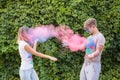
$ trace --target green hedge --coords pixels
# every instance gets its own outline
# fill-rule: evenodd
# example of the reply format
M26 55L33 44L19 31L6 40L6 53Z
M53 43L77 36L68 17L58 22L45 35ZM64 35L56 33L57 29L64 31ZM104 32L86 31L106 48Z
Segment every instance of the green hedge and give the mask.
M76 34L77 33L81 34L86 37L89 35L83 30L83 23L87 18L92 17L96 18L98 22L98 27L101 32L105 35L106 39L105 49L104 49L102 57L102 70L100 76L100 80L120 80L120 27L120 1L118 0L98 0L100 1L94 0L13 0L0 0L0 80L20 80L19 75L20 58L16 42L18 28L24 25L25 25L29 27L33 27L38 24L52 24L56 25L61 24L65 24L72 28ZM41 52L58 58L58 62L53 62L49 60L46 59L42 59L34 56L34 67L37 72L39 76L40 80L79 80L79 74L83 61L83 57L84 53L80 52L73 53L71 52L67 49L63 48L59 42L54 38L50 39L44 43L40 43L38 46L37 50Z

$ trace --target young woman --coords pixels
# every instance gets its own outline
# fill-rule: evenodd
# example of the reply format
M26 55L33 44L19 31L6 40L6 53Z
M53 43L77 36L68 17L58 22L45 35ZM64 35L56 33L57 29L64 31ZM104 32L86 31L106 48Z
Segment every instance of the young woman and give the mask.
M27 33L29 29L30 28L25 27L21 27L18 32L18 38L17 42L18 44L19 52L21 59L21 64L19 72L20 76L20 79L23 80L39 80L39 79L33 67L33 62L32 55L33 55L37 56L41 58L45 58L49 59L53 61L57 61L57 58L47 55L44 54L36 51L36 47L37 41L33 44L32 44L30 39L28 35L27 34Z

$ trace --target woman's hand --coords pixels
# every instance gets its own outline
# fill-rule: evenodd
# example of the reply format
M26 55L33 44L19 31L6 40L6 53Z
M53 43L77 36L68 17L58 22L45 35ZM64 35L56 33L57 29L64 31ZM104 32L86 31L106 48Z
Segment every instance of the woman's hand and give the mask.
M50 56L49 59L53 61L57 61L57 58Z

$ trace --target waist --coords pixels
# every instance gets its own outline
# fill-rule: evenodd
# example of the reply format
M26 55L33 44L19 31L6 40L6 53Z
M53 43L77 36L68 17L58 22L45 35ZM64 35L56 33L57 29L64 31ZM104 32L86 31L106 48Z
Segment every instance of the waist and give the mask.
M101 61L85 61L85 63L101 63Z
M101 63L101 62L98 58L97 60L95 59L93 60L85 59L85 63Z
M84 66L90 66L90 65L92 66L95 65L93 66L97 65L101 66L101 62L97 61L99 62L95 61L97 62L84 62Z
M20 69L22 71L26 71L33 70L33 67L28 69L21 69L21 66Z
M21 65L20 68L22 70L27 70L33 68L33 65L25 66Z
M33 63L23 62L21 62L21 64L20 69L23 70L27 70L33 68Z

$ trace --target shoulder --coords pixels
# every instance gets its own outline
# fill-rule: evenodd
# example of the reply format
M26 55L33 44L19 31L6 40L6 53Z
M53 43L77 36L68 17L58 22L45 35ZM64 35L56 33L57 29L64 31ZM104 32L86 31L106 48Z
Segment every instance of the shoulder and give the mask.
M104 36L100 31L98 35L99 37L100 38L105 40L105 37Z
M97 38L97 42L102 45L104 45L106 41L104 35L101 33L100 33L96 36Z
M28 43L22 40L17 43L22 46L28 45Z

